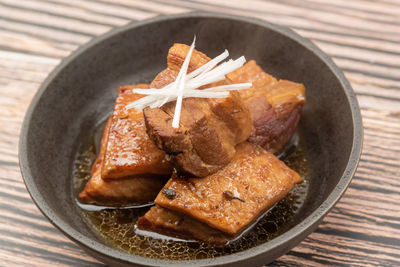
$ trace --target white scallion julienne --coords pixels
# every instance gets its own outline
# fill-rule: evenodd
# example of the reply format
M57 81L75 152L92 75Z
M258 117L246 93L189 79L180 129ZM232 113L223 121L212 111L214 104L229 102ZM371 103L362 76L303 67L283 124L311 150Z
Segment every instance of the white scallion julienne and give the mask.
M183 97L184 87L185 83L185 79L189 64L191 57L195 44L196 37L194 37L194 39L192 43L188 53L182 65L179 73L177 78L178 82L178 93L177 98L172 125L173 128L178 128L179 126L179 122L180 116Z
M236 90L247 89L251 87L253 83L248 83L232 84L212 87L201 90L197 88L208 84L224 80L226 75L240 67L246 62L244 55L235 60L231 59L219 65L218 64L229 56L229 52L226 50L221 54L190 73L187 73L189 64L195 45L196 36L193 41L188 52L175 81L160 89L143 89L135 88L132 90L134 93L147 95L139 99L126 105L126 109L134 108L138 110L142 110L147 107L154 108L160 107L166 103L176 100L174 115L171 127L178 128L183 99L188 97L207 98L224 98L229 95L229 91Z

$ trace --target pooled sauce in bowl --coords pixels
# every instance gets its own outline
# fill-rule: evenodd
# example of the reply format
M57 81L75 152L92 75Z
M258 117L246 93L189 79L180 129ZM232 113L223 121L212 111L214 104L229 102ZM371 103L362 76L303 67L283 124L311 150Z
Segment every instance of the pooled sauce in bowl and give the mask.
M186 260L210 258L231 254L251 248L266 242L281 234L288 229L306 199L309 184L307 160L299 142L300 136L296 135L285 151L280 157L289 167L299 173L304 181L295 186L286 197L279 202L259 220L257 224L239 239L228 246L222 248L195 241L188 241L169 237L146 231L136 231L135 226L137 219L148 211L148 207L137 209L110 209L95 211L80 210L82 217L97 236L107 244L118 249L140 256L158 259L173 260ZM90 177L90 170L98 151L98 146L104 124L98 126L88 140L80 145L73 167L73 198L74 200Z

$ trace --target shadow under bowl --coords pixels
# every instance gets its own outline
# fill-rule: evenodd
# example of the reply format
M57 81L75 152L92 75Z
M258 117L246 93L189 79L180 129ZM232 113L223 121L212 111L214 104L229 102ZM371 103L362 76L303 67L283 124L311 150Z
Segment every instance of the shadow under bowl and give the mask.
M190 13L178 15L163 16L118 28L93 40L73 53L60 64L43 83L33 100L26 115L21 134L19 152L21 171L27 188L37 206L54 225L93 256L108 264L117 266L148 265L152 266L167 265L181 266L210 265L241 266L244 262L252 266L266 264L291 249L315 229L323 217L339 199L349 184L358 164L362 143L362 130L361 117L356 98L348 82L342 73L331 60L313 44L288 29L255 19L209 13ZM265 71L278 78L303 83L307 89L306 96L307 102L304 107L299 128L310 167L310 185L307 199L295 219L293 226L284 233L270 241L239 253L208 259L185 261L173 261L152 259L130 254L108 246L93 234L79 214L71 194L71 173L73 161L82 138L111 112L116 95L118 86L151 81L153 77L165 67L165 60L169 47L175 43L191 43L194 33L197 37L196 48L213 58L227 48L232 58L245 55L247 59L255 59Z

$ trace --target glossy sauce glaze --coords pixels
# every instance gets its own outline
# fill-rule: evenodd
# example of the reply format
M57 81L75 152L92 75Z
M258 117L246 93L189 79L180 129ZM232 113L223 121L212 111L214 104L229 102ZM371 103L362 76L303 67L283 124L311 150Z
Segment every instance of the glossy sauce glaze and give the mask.
M266 242L287 230L291 225L296 214L303 204L307 194L309 182L307 173L308 171L306 158L300 144L297 134L292 142L280 157L288 166L298 172L303 177L303 182L296 185L292 191L272 209L263 216L253 228L249 230L238 240L223 248L219 248L193 241L187 241L168 237L150 232L136 230L135 225L137 218L145 214L149 207L137 209L111 209L96 211L80 210L83 218L97 236L107 244L111 246L136 255L152 258L174 260L185 260L217 257L245 250ZM89 138L88 142L82 144L76 158L73 170L73 198L75 201L77 195L89 178L91 166L96 157L96 148L98 136L102 129L101 124L93 135Z
M106 143L107 153L105 153L102 164L101 176L110 179L115 179L124 178L135 175L152 174L163 175L171 173L171 168L165 159L165 152L156 148L153 142L147 135L145 123L142 111L128 110L124 107L129 103L140 99L143 95L134 94L131 88L148 88L148 84L138 84L134 86L123 86L118 88L118 94L110 120L108 136Z

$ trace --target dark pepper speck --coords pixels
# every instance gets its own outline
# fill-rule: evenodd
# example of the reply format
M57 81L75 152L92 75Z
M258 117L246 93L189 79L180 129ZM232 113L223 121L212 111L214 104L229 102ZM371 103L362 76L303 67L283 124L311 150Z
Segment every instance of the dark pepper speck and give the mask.
M173 199L175 198L176 194L176 192L172 189L164 188L162 191L162 192L167 198L172 200Z

